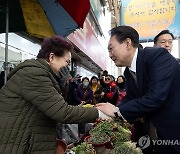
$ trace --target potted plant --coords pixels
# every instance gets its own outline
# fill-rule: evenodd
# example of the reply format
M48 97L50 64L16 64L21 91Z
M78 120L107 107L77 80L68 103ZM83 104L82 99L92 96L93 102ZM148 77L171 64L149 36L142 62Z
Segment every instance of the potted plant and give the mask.
M83 142L79 145L78 145L71 150L76 154L96 154L96 151L95 151L93 146L92 145L87 143L88 142Z
M142 154L141 150L138 148L136 148L136 143L132 142L131 141L131 131L129 130L130 126L128 123L120 120L115 119L114 121L103 121L105 120L97 121L94 125L94 126L89 132L90 135L85 138L87 145L90 145L95 149L96 153L97 154L138 154Z
M141 149L136 147L136 143L129 141L125 141L127 142L120 142L116 143L114 147L109 153L110 154L142 154L142 153Z

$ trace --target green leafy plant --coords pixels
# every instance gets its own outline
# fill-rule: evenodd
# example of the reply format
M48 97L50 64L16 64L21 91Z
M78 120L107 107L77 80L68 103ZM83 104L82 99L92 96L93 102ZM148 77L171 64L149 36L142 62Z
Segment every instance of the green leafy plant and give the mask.
M111 140L109 136L105 134L97 135L98 134L90 136L89 140L88 141L89 143L96 144L105 143L110 141Z
M132 141L128 141L126 142L121 142L117 143L114 147L114 149L113 149L108 153L111 154L142 154L142 152L140 148L136 148L136 143L130 142Z
M136 148L136 143L132 142L131 141L131 131L129 130L130 126L131 125L126 122L119 120L109 121L105 121L103 120L96 123L95 122L94 128L90 130L89 134L91 135L87 137L85 141L88 142L85 144L84 142L80 147L80 145L76 147L76 149L75 153L80 154L89 154L87 151L87 145L93 146L97 148L101 146L98 145L102 145L105 146L106 149L107 147L107 145L111 145L110 148L108 147L110 150L109 154L142 154L141 150L138 148Z
M88 142L83 142L79 145L78 145L72 149L75 153L76 154L95 154L95 151L92 145L87 143Z
M131 136L131 133L128 128L126 124L121 121L117 121L119 120L115 121L101 121L98 123L96 125L91 131L90 129L90 134L91 136L89 140L88 141L93 144L99 143L108 142L111 140L113 143L118 142L122 142L129 141Z
M118 126L117 131L114 132L114 134L113 141L115 145L117 142L124 142L132 140L131 139L131 134L130 130L126 129L121 126Z

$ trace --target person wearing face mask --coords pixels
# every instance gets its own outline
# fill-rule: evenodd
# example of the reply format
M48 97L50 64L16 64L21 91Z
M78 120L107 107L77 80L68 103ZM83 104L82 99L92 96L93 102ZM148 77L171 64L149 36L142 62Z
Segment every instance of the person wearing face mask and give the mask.
M81 106L87 104L92 104L93 98L93 92L90 85L89 84L89 78L87 77L83 77L82 80L82 84L78 86L76 90L75 91L75 96L76 100L79 104ZM85 135L87 131L86 129L86 125L85 123L83 124L79 124L78 127L79 137L82 142L86 136L87 135Z
M82 105L88 104L92 104L93 96L93 92L89 84L89 78L85 77L83 78L82 79L82 84L78 86L76 90L75 91L75 97L78 103Z
M61 68L68 66L71 59L71 53L73 50L73 45L68 41L66 39L59 36L52 36L54 37L45 38L36 59L32 59L24 61L12 70L9 75L8 80L4 86L0 90L0 153L7 154L23 154L27 153L50 154L55 154L57 145L56 140L56 126L57 122L64 123L82 123L95 122L97 118L103 118L102 112L95 108L83 108L80 106L71 106L66 103L61 94L61 90L54 76L54 74L58 75Z

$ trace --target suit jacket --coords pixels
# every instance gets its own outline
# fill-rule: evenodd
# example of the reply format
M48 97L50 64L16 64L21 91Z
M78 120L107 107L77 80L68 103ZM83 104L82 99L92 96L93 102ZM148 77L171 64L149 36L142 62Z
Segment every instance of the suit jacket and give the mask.
M153 123L156 128L157 132L165 139L174 140L180 140L180 80L180 67L177 61L166 49L162 48L146 48L144 49L139 49L136 63L136 67L137 87L133 79L131 75L130 76L129 68L126 68L124 74L126 78L127 84L127 94L123 102L119 105L120 111L123 116L128 122L133 123L133 121L139 117L145 117L149 119ZM174 146L179 152L180 150L180 146Z

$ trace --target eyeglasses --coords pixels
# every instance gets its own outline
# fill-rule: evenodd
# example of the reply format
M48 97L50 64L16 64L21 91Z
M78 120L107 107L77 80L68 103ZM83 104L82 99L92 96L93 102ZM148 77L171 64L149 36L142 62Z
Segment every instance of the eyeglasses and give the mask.
M64 58L66 63L69 65L70 65L71 61L72 60L68 60L64 57L62 58Z
M69 66L71 62L71 60L66 60L66 62Z
M112 80L109 78L105 78L105 81Z

